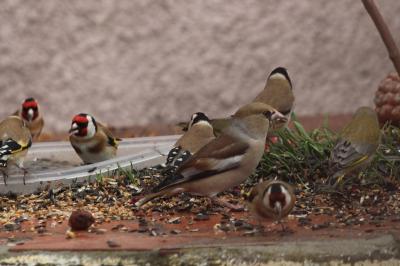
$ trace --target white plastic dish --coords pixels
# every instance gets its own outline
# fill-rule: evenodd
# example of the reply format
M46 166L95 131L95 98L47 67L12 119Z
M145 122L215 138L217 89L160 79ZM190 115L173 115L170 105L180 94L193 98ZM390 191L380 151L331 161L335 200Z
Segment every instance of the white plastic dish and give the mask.
M11 192L19 194L24 193L31 193L37 190L48 186L52 187L61 183L65 184L77 181L88 180L94 178L100 174L105 175L112 175L114 170L119 168L128 169L134 168L138 170L164 162L165 157L180 135L173 135L171 136L149 137L126 139L120 142L116 158L98 163L56 170L32 172L27 169L30 172L25 176L26 185L23 184L23 177L22 173L8 176L7 185L4 185L2 176L0 179L0 194ZM72 148L69 142L42 142L33 144L28 153L26 160L34 160L37 158L53 160L62 160L77 164L83 163Z

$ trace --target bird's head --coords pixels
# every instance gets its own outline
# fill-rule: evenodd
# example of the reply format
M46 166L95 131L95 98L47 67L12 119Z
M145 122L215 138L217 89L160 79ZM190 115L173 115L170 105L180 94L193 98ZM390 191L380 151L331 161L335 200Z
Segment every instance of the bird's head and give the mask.
M280 219L282 216L282 211L289 203L291 199L290 193L288 191L281 183L272 183L266 190L264 198L265 204L274 211L276 217Z
M84 138L89 138L93 136L96 133L97 129L97 125L95 119L90 115L83 113L79 113L81 114L76 115L73 117L71 127L69 131L70 135L73 135Z
M39 116L39 106L37 101L33 98L26 98L22 104L22 112L21 112L23 119L29 122L31 122L38 118Z
M271 72L268 78L270 80L278 80L287 81L289 84L291 89L292 85L292 83L286 68L282 67L277 67Z
M187 130L188 130L196 124L205 124L211 127L210 120L204 113L200 112L195 112L197 113L192 114L191 118L187 126Z

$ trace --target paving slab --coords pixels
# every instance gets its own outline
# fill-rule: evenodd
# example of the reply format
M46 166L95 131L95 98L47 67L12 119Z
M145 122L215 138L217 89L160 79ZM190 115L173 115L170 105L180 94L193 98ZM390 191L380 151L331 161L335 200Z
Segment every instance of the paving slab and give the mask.
M289 262L359 262L372 259L382 261L391 259L394 263L399 256L400 221L388 221L378 227L368 224L338 228L324 228L316 230L299 225L297 219L291 218L286 225L294 232L283 234L280 230L280 226L269 221L264 222L265 233L249 234L244 230L226 232L220 229L221 214L211 215L208 221L193 221L193 214L183 214L175 215L156 215L146 231L140 231L139 220L113 221L96 224L87 232L75 232L73 238L67 239L66 233L69 229L66 221L59 223L48 221L41 233L31 229L38 221L23 221L21 230L8 232L0 232L0 244L1 250L0 263L10 263L17 266L19 262L32 260L45 262L60 257L64 264L59 265L71 265L75 263L85 265L93 265L101 259L104 265L108 260L110 265L117 265L119 260L124 265L155 263L159 265L198 265L205 261L207 265L255 265L272 261ZM327 221L331 218L323 215L310 217L316 223ZM232 216L239 219L247 216L246 212L232 213ZM172 221L179 217L180 224L165 223L166 219Z

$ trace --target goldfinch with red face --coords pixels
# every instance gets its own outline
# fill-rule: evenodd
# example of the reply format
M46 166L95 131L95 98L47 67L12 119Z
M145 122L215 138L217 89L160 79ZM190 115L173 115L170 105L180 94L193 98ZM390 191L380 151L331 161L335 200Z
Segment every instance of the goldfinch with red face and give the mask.
M181 136L174 145L174 147L169 153L167 157L166 164L167 168L171 169L175 169L192 155L198 151L204 146L215 138L211 124L209 118L205 114L201 112L197 112L192 115L189 123L188 128L184 135Z
M27 98L22 104L21 109L18 110L13 114L19 116L20 118L24 120L31 133L33 140L38 140L44 126L44 120L40 111L40 107L37 101L33 98Z
M3 175L4 184L7 185L6 181L8 177L8 167L10 163L15 164L19 168L24 171L23 182L25 185L25 176L27 172L23 165L24 160L29 148L31 147L32 141L31 133L27 127L24 121L20 117L16 116L10 116L0 122L0 170Z
M118 145L118 139L114 137L110 131L103 125L95 120L93 116L83 113L73 116L71 127L69 131L70 135L70 142L75 151L85 164L90 164L110 159L116 156Z
M367 167L373 159L376 152L379 146L381 138L381 133L376 112L371 107L360 107L356 112L350 122L343 128L335 145L331 152L330 162L329 163L332 174L328 180L328 182L338 184L346 175L360 171Z
M294 206L296 198L293 190L292 186L283 181L275 180L271 180L273 181L268 181L257 184L252 190L248 198L250 211L260 220L262 219L271 218L278 222L282 225L283 232L285 229L281 221L284 218L291 212Z
M187 192L210 197L228 207L233 208L235 207L226 202L221 202L215 197L218 193L224 191L240 184L255 170L264 152L264 147L269 125L269 121L277 119L286 119L285 117L270 106L260 103L253 103L246 106L234 116L232 123L222 134L204 146L181 165L179 166L174 175L169 176L165 179L154 189L154 193L146 196L142 199L136 202L136 206L140 206L154 198L166 195L169 196L183 192Z

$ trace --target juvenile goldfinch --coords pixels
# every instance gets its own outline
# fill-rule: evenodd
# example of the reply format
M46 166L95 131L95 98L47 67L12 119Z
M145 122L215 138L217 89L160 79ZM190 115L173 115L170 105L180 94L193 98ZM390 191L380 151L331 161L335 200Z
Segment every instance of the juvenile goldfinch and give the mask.
M267 134L270 120L279 119L286 119L285 117L270 106L260 103L253 103L243 107L247 111L243 112L238 111L231 124L222 134L207 144L187 160L176 170L175 174L170 176L165 179L154 189L154 193L146 196L137 202L135 206L140 206L153 199L164 195L169 196L183 192L188 192L199 195L208 196L218 201L215 197L218 193L226 190L240 184L254 171L260 160L264 152L265 139ZM223 204L233 209L232 205L225 203Z
M0 122L0 170L3 175L4 184L5 184L8 176L8 167L9 163L13 163L19 168L24 171L23 181L25 185L25 176L27 172L23 165L24 159L32 143L32 139L31 134L24 121L20 117L16 116L10 116Z
M348 174L359 171L366 167L371 162L380 143L380 138L381 134L378 120L376 112L372 109L368 107L360 107L356 112L349 124L346 125L342 130L331 153L330 160L330 169L333 174L329 178L328 182L335 180L337 184Z
M286 69L282 67L277 67L270 73L263 91L252 101L255 102L261 102L269 105L273 107L288 118L286 123L274 123L273 126L274 129L278 129L286 126L289 121L291 113L293 109L294 101L295 100L292 88L292 83L288 73Z
M33 98L26 98L22 104L21 108L14 113L14 115L16 115L20 117L20 118L24 120L31 133L33 140L37 140L39 137L41 133L44 126L44 120L41 112L40 111L40 107L37 101Z
M260 220L268 218L272 218L273 219L282 225L282 230L285 231L285 229L281 221L284 218L291 212L294 206L296 199L292 186L285 182L277 180L270 180L272 181L267 181L257 184L252 190L249 197L247 199L249 202L249 210Z
M209 118L205 114L201 112L197 112L192 115L189 123L187 132L179 138L175 144L173 149L168 154L166 162L167 168L175 169L177 167L190 157L190 156L198 151L204 146L215 138L211 124L209 122Z
M95 120L92 116L84 113L81 113L73 117L71 127L69 131L70 135L70 142L75 151L85 164L94 163L110 159L116 156L118 145L118 139L114 137L110 131L103 125Z

